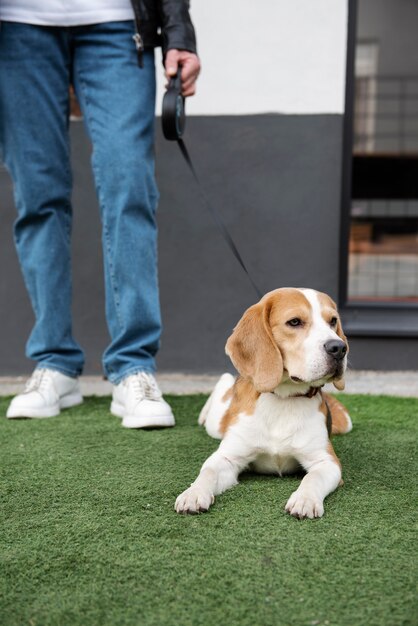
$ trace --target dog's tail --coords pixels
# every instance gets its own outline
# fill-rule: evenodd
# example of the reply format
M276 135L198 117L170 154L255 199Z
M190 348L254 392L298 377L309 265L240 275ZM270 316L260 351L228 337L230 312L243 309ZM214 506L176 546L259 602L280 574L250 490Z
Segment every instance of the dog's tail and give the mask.
M347 410L339 400L332 396L326 393L323 393L323 396L327 403L331 414L332 424L332 431L331 431L333 435L341 434L345 434L351 431L353 426L350 416Z
M230 403L232 394L232 388L236 379L230 373L224 373L218 381L212 393L209 397L202 409L197 422L201 425L205 425L207 431L210 436L219 439L223 437L219 429L221 420Z

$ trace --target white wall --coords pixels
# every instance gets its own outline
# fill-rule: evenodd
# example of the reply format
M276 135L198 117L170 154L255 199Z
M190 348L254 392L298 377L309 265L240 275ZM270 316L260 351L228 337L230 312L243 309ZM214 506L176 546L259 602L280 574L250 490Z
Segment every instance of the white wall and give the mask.
M348 0L253 0L191 0L191 14L197 31L199 52L203 67L196 96L187 102L188 113L196 115L249 114L272 112L294 114L327 113L342 113L344 109L345 67L348 11ZM164 79L160 67L157 104L160 108Z

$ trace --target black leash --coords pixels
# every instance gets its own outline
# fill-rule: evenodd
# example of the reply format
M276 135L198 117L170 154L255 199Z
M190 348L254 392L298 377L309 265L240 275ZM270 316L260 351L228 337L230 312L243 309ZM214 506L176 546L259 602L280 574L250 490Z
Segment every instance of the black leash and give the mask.
M212 207L206 194L203 189L198 177L185 143L180 137L177 142L181 152L199 189L202 198L206 207L209 211L228 245L240 265L246 274L258 296L261 299L263 295L251 276L227 228L221 218L219 213Z
M250 281L259 298L263 298L263 294L252 278L231 236L220 215L211 204L203 188L196 171L189 153L182 137L185 126L185 116L184 99L181 93L181 85L180 70L177 75L170 80L168 88L164 96L162 111L162 125L163 133L166 139L176 141L183 157L195 181L204 204L211 214L227 244Z

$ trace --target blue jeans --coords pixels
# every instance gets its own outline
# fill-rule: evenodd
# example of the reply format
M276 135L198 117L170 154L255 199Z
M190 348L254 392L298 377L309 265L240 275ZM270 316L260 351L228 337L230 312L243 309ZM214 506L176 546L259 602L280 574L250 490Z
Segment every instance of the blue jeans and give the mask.
M0 30L0 147L3 160L12 177L18 215L14 229L16 247L25 282L35 314L35 324L27 344L27 356L37 362L39 367L48 367L74 377L83 372L84 354L72 335L70 247L72 213L71 202L72 175L70 165L68 88L73 83L83 114L85 124L93 146L92 164L101 213L105 283L106 315L111 341L102 358L105 375L114 383L137 370L155 371L154 357L158 349L161 331L157 270L157 233L155 217L158 195L154 174L154 134L155 72L153 50L144 54L144 68L139 70L133 38L134 24L130 20L78 27L48 27L2 22Z

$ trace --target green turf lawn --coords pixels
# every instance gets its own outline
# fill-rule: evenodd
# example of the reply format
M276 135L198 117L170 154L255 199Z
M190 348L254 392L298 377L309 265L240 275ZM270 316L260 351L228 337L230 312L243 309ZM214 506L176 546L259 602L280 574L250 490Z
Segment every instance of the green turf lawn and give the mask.
M319 520L297 520L284 513L284 505L300 479L243 475L240 485L219 497L210 512L197 516L178 516L172 508L177 495L193 481L203 461L218 446L196 422L205 396L169 397L179 425L173 430L127 431L108 411L109 399L89 398L83 405L48 420L0 421L1 495L1 579L0 622L2 626L76 625L201 626L334 625L360 626L418 624L414 599L416 566L414 543L416 466L414 459L418 411L418 400L386 397L341 396L353 417L354 431L333 441L342 463L345 485L326 499L325 516ZM0 399L0 412L4 415L9 399Z

